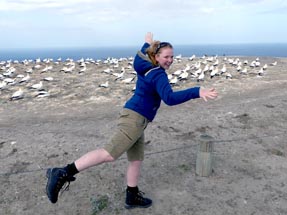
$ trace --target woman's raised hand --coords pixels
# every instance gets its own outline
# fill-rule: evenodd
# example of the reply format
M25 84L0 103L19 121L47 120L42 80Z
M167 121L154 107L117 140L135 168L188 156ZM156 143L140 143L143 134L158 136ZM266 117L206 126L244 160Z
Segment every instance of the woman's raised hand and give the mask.
M153 41L153 34L151 32L147 32L147 34L145 36L145 42L149 44L151 44Z

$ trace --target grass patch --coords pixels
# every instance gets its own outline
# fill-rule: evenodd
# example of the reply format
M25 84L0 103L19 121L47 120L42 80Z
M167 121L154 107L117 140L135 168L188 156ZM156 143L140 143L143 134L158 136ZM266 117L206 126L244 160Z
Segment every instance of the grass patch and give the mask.
M107 195L103 195L105 196L101 196L97 198L91 198L92 210L92 215L96 215L97 214L101 211L108 207L109 199Z

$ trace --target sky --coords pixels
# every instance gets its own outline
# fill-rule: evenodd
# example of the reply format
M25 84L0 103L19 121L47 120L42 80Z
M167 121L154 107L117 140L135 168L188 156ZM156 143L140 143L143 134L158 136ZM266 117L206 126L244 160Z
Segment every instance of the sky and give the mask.
M152 32L155 40L168 41L175 45L206 44L260 43L287 43L287 0L174 0L74 0L0 0L0 49L29 48L95 47L136 46L143 43L146 32Z

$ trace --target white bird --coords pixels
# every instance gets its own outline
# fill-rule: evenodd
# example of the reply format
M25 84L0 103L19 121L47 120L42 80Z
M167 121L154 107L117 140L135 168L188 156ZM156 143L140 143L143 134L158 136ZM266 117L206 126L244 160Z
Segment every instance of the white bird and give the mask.
M180 80L186 80L188 76L189 75L187 71L184 70L183 73L180 74L179 77Z
M240 65L238 65L236 69L238 72L242 70L240 69L242 69Z
M105 73L109 74L109 73L113 72L113 69L108 68L106 69L105 69L101 72Z
M182 55L180 54L176 56L175 57L176 60L180 60L182 57Z
M53 81L54 79L55 78L48 76L50 77L46 77L41 80L45 81Z
M173 72L173 75L179 76L182 72L182 70L175 70L177 71Z
M216 75L218 75L218 68L215 68L215 69L211 71L210 76L210 78L212 78Z
M258 72L257 75L259 76L263 76L264 75L264 71L262 67Z
M227 71L225 63L220 71L222 75L224 73Z
M99 85L99 87L108 88L109 86L109 82L107 80L106 82Z
M204 78L205 74L203 70L199 76L198 75L197 82L202 81L204 81Z
M115 80L121 79L123 76L125 72L125 70L120 73L112 73L112 75L116 76L116 79Z
M250 65L250 67L254 68L256 65L256 61L252 61Z
M7 85L7 82L3 81L1 82L0 83L0 89L4 89Z
M269 67L268 66L266 63L263 67L263 70L265 70Z
M80 73L82 73L86 71L87 67L85 66L81 68L79 72Z
M41 80L39 83L35 84L30 87L32 89L39 90L43 88L43 83Z
M209 65L208 64L206 65L205 66L203 70L203 72L205 72L209 71Z
M247 74L247 68L245 68L239 73L243 74Z
M23 74L19 74L15 77L18 78L24 78L24 75Z
M218 66L219 62L218 58L214 63L213 66Z
M198 70L201 66L201 62L196 62L194 65L194 69Z
M5 78L3 81L7 83L7 85L14 85L16 83L15 80L16 79L9 78Z
M209 69L210 72L212 72L215 68L212 64Z
M192 55L189 59L189 61L193 61L194 60L196 56L194 55Z
M46 66L42 71L42 73L47 72L53 69L53 66L50 66L46 65Z
M5 73L2 74L6 77L10 77L10 78L14 76L15 78L15 73L16 69L14 67L10 67Z
M42 66L39 64L36 65L32 68L36 69L40 69Z
M189 64L187 64L184 70L185 71L189 71L191 68Z
M194 73L196 76L197 77L200 73L201 75L202 70L200 67L199 69L194 72Z
M10 100L15 100L22 99L24 96L24 91L20 88L18 91L14 92L12 96L11 95Z
M30 77L28 73L27 76L23 77L19 82L19 83L28 82L30 79Z
M134 77L128 78L125 79L120 82L122 82L127 84L132 83L132 82L135 78L135 75Z
M227 72L229 73L226 73L226 79L232 79L232 77L231 73Z
M50 93L49 92L44 90L39 90L41 91L37 91L37 93L35 97L42 98L50 96Z
M277 61L274 62L269 65L273 66L276 66L277 65Z
M176 76L170 80L169 83L173 85L177 83L178 82L178 78Z

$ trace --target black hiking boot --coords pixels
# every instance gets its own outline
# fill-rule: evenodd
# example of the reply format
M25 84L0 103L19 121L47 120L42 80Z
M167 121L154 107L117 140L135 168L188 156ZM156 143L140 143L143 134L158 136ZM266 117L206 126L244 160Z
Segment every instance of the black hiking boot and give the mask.
M147 208L151 206L152 204L152 200L148 198L145 198L143 197L144 193L138 190L137 192L133 192L126 190L126 197L125 208L128 209L137 208L135 207L142 208Z
M71 181L75 181L76 178L72 176L68 175L67 170L66 172L65 168L53 168L47 170L46 175L48 179L46 187L46 192L49 199L52 203L56 203L58 199L58 196L60 191L64 192L64 191L68 190L69 186ZM67 184L66 185L66 186L63 185Z

